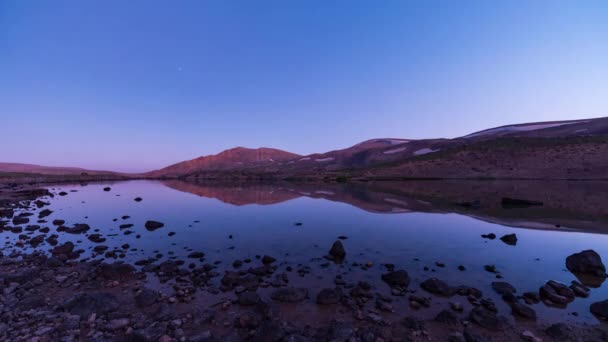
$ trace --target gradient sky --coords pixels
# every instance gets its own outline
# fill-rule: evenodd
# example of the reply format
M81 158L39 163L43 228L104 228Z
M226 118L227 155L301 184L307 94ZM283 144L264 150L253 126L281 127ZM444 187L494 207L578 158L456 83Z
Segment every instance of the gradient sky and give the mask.
M608 1L513 0L509 1L343 1L321 0L233 1L221 0L167 1L99 0L83 1L1 0L0 11L0 161L131 171L149 170L235 146L279 148L303 154L343 148L374 137L426 138L459 136L490 127L512 123L608 116Z

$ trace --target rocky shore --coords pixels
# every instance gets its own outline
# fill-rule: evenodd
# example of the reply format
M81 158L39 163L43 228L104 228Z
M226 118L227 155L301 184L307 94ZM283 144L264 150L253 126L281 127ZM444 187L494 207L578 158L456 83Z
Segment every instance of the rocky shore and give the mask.
M377 265L360 264L350 260L345 235L327 243L327 254L307 264L294 265L283 262L279 256L259 254L253 259L208 261L204 251L190 251L186 258L164 259L159 256L135 261L131 264L121 261L131 246L110 247L104 244L106 237L85 224L66 225L60 218L47 223L45 217L51 214L45 197L56 196L46 189L26 188L5 188L0 191L0 227L3 235L16 234L20 237L14 244L6 244L0 257L0 340L15 341L357 341L608 341L608 330L603 323L590 325L548 322L537 316L534 304L563 307L580 297L585 297L606 279L606 270L599 254L589 249L572 255L565 260L565 267L580 280L566 285L552 280L540 285L538 291L519 293L516 286L505 281L494 265L486 265L486 271L495 274L496 280L492 284L493 293L485 293L462 277L460 284L451 284L439 278L430 277L419 283L412 280L408 271L391 264ZM75 234L95 243L95 258L80 257L85 251L73 242L58 243L59 234ZM320 288L310 285L331 266L346 270L332 277L332 285ZM374 282L356 280L356 275L372 267L382 268L382 275ZM608 319L608 301L598 301L588 308L600 320ZM517 236L487 234L482 238L499 240L508 245L517 245ZM149 230L162 229L163 223L150 220L144 227ZM459 269L466 273L466 265L460 265ZM446 267L440 261L435 268Z

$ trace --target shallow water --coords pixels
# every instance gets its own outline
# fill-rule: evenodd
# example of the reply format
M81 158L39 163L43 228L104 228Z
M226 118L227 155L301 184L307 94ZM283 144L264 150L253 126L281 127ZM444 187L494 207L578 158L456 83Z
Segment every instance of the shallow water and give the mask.
M308 277L294 280L313 288L330 287L336 274L343 274L350 280L366 280L388 293L388 286L381 282L380 275L386 270L381 264L390 263L408 271L412 280L410 287L422 294L418 284L431 276L440 278L452 285L474 286L495 299L501 312L508 313L508 309L489 287L496 275L484 271L484 265L494 264L506 281L515 286L519 293L536 290L549 279L569 284L575 277L564 268L567 255L592 248L608 261L608 239L602 203L601 186L562 184L570 189L583 187L584 194L565 196L575 198L579 195L594 200L588 205L562 203L561 211L552 207L555 194L537 192L530 182L520 195L529 195L528 190L547 201L542 208L501 209L482 192L501 194L504 184L467 183L466 191L453 192L453 184L372 185L302 184L217 185L183 183L176 181L129 181L112 183L48 186L54 194L65 190L68 196L55 196L47 208L55 211L45 220L64 219L67 227L77 223L87 223L108 239L103 244L117 248L126 243L136 250L127 251L124 261L133 262L161 253L163 260L171 257L199 263L185 257L193 250L206 253L206 262L222 261L220 270L231 269L232 261L267 254L276 257L283 268L287 266L310 265L314 270ZM565 309L550 308L541 303L533 306L541 320L554 321L598 322L587 310L591 302L608 299L608 286L592 289L590 298L578 298ZM343 235L347 237L343 242L348 253L344 265L327 265L324 257L337 237ZM92 252L94 245L85 236L59 233L59 242L73 241L86 250L82 257L101 258ZM498 237L515 232L519 241L515 247L498 240L481 239L480 234L495 233ZM468 209L456 204L456 198L463 200L482 198L480 209ZM155 231L147 231L143 225L148 219L163 222L165 226ZM134 234L124 235L118 225L132 222ZM4 232L6 241L14 242L18 235ZM373 263L367 271L352 263ZM547 229L522 228L517 225L551 228ZM462 273L456 268L462 264L468 269ZM435 262L444 262L445 268L435 266ZM142 197L144 201L134 202L134 197ZM41 245L38 249L49 249L49 245ZM111 192L101 190L111 185ZM569 314L578 311L578 317Z

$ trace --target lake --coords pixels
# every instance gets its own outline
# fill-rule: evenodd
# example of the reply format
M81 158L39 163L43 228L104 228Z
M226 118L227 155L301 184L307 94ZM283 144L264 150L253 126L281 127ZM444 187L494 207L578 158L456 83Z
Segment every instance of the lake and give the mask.
M205 262L217 263L220 272L232 269L235 260L256 262L256 256L269 255L276 258L280 269L294 269L289 283L308 287L313 291L332 286L337 274L351 281L364 280L390 295L390 288L380 280L387 263L407 271L411 279L410 289L427 296L418 285L429 277L437 277L454 286L461 285L473 286L483 291L485 297L493 298L501 312L509 312L508 307L492 289L490 284L498 278L484 269L484 265L495 265L501 276L521 293L536 290L550 279L567 284L576 279L565 267L566 256L591 248L608 259L608 184L602 182L482 181L437 181L385 182L354 184L326 183L187 183L175 180L159 181L137 180L111 183L67 184L46 186L55 194L47 208L54 212L44 220L63 219L67 226L83 222L107 239L102 244L125 253L122 260L132 263L149 258L183 260L188 264L201 262L187 257L193 251L205 252ZM590 303L608 298L608 290L606 284L592 289L589 298L578 298L566 308L553 308L541 303L532 305L542 321L598 322L589 311ZM85 250L82 259L101 259L92 249L100 243L91 242L83 234L59 234L58 242L72 241ZM339 236L347 253L343 263L335 264L324 257ZM505 197L541 201L543 206L508 206L501 201ZM4 232L7 245L3 253L9 253L19 236ZM148 219L163 222L165 227L150 231L143 226ZM517 245L508 245L500 240L501 235L517 234ZM393 305L405 312L412 310L404 299ZM495 233L498 238L491 240L480 236ZM311 268L299 277L296 271L307 267ZM438 298L430 309L442 305ZM43 244L37 249L48 250L50 246ZM119 228L124 224L134 224L128 228Z

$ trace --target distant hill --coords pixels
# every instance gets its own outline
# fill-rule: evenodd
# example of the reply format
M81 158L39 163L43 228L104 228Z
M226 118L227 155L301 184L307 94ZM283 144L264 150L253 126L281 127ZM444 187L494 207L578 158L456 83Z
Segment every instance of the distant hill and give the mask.
M120 173L109 171L104 171L90 170L74 167L64 167L44 166L31 164L13 163L0 162L0 172L11 173L23 173L45 175L80 175L84 173L91 175L106 174L120 174Z

